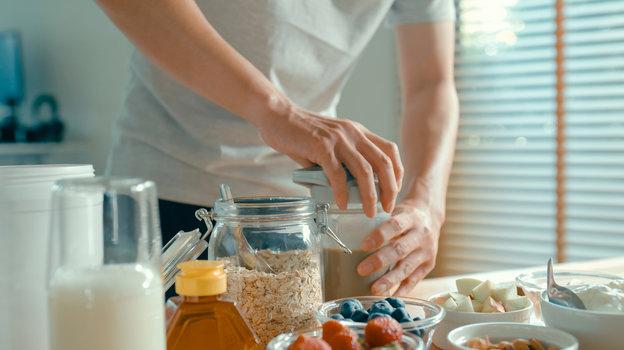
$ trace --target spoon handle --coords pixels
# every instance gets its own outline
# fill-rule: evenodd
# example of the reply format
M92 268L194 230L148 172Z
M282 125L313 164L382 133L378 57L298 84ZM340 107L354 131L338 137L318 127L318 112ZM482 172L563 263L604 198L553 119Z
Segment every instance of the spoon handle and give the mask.
M229 185L225 184L220 184L220 192L222 199L230 203L234 203L233 198Z
M547 281L548 295L551 296L551 292L552 288L555 284L554 280L553 267L552 258L548 258L547 269Z
M586 308L582 300L573 291L566 287L558 285L554 280L554 276L552 258L549 258L547 266L547 290L548 300L553 303L564 306L573 308L582 309L586 309Z
M234 226L234 236L238 245L238 251L239 263L249 269L276 274L275 272L267 262L261 257L257 253L250 245L242 232L242 228L238 225ZM220 193L223 200L234 205L234 202L230 187L226 184L220 184Z

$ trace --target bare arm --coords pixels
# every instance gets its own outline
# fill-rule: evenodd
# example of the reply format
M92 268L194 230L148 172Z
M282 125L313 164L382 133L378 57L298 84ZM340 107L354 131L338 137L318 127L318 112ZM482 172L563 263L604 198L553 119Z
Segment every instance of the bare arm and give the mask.
M433 269L437 252L439 233L445 218L445 197L454 151L458 120L458 105L453 76L454 29L452 22L408 24L398 27L396 33L398 48L403 103L401 135L402 153L405 166L405 177L402 200L398 203L391 219L381 225L369 235L362 245L362 249L369 250L378 248L390 240L388 245L362 262L357 271L365 275L365 264L369 264L373 271L396 262L394 269L374 283L372 288L374 293L381 293L398 284L397 295L407 295L415 285Z
M255 125L259 124L262 113L257 113L258 109L267 114L267 108L286 108L285 97L250 63L227 43L210 24L193 0L155 0L151 1L105 0L96 0L100 6L120 29L144 55L171 76L204 97L240 116ZM208 84L207 81L216 81L220 84ZM241 100L251 101L243 105Z
M298 107L281 92L259 71L223 39L205 18L193 0L96 0L99 5L142 53L163 70L193 91L252 123L259 131L264 141L274 149L287 155L303 166L318 164L322 166L330 181L339 207L346 208L347 198L346 175L342 167L343 162L357 179L367 215L375 216L375 205L379 199L386 211L392 211L402 181L403 169L397 145L375 135L358 123L349 120L327 118ZM382 198L377 198L374 182L374 172L379 178Z
M403 109L401 136L401 142L406 171L406 180L403 198L407 200L413 199L426 200L440 220L444 221L446 191L454 153L458 121L458 103L453 74L454 40L454 28L452 23L430 23L426 24L416 24L400 27L397 33L402 91Z

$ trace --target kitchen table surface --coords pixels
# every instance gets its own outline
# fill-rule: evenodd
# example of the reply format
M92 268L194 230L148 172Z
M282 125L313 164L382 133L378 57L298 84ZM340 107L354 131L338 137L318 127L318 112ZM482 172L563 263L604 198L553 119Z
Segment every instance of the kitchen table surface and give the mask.
M412 292L409 296L426 299L434 294L456 289L455 280L462 277L472 277L484 280L489 279L495 281L508 281L515 280L516 276L522 273L537 271L545 271L546 267L546 262L545 265L519 269L493 271L480 273L432 278L423 280ZM554 264L554 271L569 270L600 272L615 274L624 277L624 255L623 257L568 263ZM434 345L431 345L431 350L441 350Z

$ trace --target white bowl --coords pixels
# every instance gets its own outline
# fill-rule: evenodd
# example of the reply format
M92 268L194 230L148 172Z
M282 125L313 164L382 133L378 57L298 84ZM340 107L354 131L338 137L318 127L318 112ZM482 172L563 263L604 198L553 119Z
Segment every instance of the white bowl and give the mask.
M469 324L491 322L503 322L528 323L532 312L532 305L523 309L515 311L500 313L461 312L458 311L446 310L446 316L438 326L433 336L433 343L438 347L442 349L449 349L449 345L447 339L448 333L457 328ZM444 292L430 297L429 300L432 301L439 297L447 298L449 292Z
M575 337L568 333L554 328L518 323L484 323L468 325L457 328L449 333L447 339L449 343L449 349L454 350L465 350L472 349L463 345L472 338L483 338L488 337L494 342L505 340L509 341L520 338L526 339L533 338L537 339L544 345L555 346L562 350L578 350L578 342Z
M578 339L581 349L602 350L622 349L624 347L623 343L624 321L624 313L609 313L594 311L576 309L565 307L552 303L547 300L547 291L543 291L540 296L540 303L544 322L547 326L554 327L569 332Z
M546 289L546 271L536 271L529 273L524 273L517 276L515 280L517 285L521 288L524 294L533 302L535 319L541 320L540 293ZM554 272L555 280L561 285L565 286L579 284L605 284L622 278L616 275L583 271L567 271L563 270Z

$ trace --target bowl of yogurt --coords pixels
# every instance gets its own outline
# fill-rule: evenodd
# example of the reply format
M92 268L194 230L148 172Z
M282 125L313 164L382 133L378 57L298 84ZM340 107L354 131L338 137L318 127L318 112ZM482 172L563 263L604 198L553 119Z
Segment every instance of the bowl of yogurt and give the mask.
M534 319L532 323L542 321L542 316L540 302L540 293L546 289L546 270L519 274L515 280L517 286L521 288L523 293L532 301L534 310ZM622 279L622 277L612 274L577 271L560 271L554 271L555 281L562 286L581 285L601 285Z
M545 325L569 332L579 340L579 349L605 350L622 348L622 332L624 328L624 279L602 284L571 285L567 287L576 292L588 309L582 310L561 306L548 301L547 291L542 291L540 295L540 304Z

